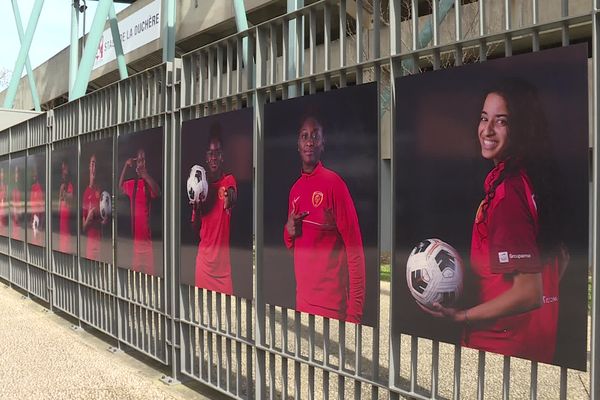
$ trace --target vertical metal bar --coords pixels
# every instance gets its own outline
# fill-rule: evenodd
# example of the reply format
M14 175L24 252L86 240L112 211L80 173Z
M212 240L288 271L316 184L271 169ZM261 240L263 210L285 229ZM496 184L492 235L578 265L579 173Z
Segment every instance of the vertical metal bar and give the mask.
M461 366L462 362L461 357L461 345L454 345L454 375L453 396L453 400L461 400Z
M162 58L163 62L173 62L175 55L175 50L176 34L175 30L176 18L176 0L162 0L162 10L161 14L162 22L162 26L161 35L163 44Z
M317 32L316 28L317 24L316 23L317 17L315 8L314 7L310 9L309 18L309 33L310 37L309 39L310 43L309 50L309 60L310 58L309 74L312 75L316 73L316 38Z
M478 353L478 363L477 386L477 400L483 400L485 397L485 352L481 350Z
M340 67L346 67L346 29L347 23L346 19L347 17L346 4L346 0L340 0L339 5L339 38L340 36L339 42L340 46L339 50L340 54Z
M439 342L435 340L432 343L432 355L431 376L431 380L432 384L431 389L431 394L432 398L438 398L439 376Z
M418 336L411 336L411 358L410 381L410 391L413 393L416 393L418 374Z
M331 5L327 1L324 5L324 66L324 70L329 71L331 67L331 28L332 30L331 21Z
M400 54L402 50L401 33L402 20L401 16L402 4L402 0L390 0L389 4L390 10L390 55L395 55Z
M41 107L36 85L29 58L27 54L25 65L26 70L34 107L36 111L41 111ZM24 39L24 34L22 24L21 17L16 0L12 0L13 11L14 15L19 38L21 45Z
M438 0L433 0L432 3L432 14L431 18L433 31L433 46L438 46L439 44L439 28L438 26L440 21L439 18L438 13L438 9L439 5Z
M510 372L511 358L508 356L504 356L503 359L503 383L502 388L503 396L503 400L508 400L510 397Z
M26 61L41 12L44 0L36 0L33 6L23 41L22 41L20 49L6 94L4 102L4 108L12 108L17 91L21 75ZM18 15L15 15L15 19L17 19ZM12 0L14 1L16 4L16 0Z
M560 372L560 400L566 400L567 398L567 375L568 369L565 367L561 367Z
M592 95L593 106L592 110L593 120L592 149L593 174L592 197L593 201L592 208L592 244L591 248L592 270L591 332L590 388L592 400L600 400L600 330L598 314L600 309L600 285L598 281L600 277L600 265L598 261L598 248L600 244L598 240L600 197L598 187L598 177L600 173L600 165L599 161L600 155L599 135L600 129L599 119L600 109L599 95L600 47L600 16L598 12L600 7L600 0L594 0L592 43L593 84Z
M458 42L462 40L462 11L461 0L454 0L455 22L455 40Z
M537 391L538 369L538 364L536 361L532 361L531 364L530 385L530 400L536 400L537 398Z
M539 7L538 0L532 0L532 21L533 25L537 25L539 22ZM533 33L532 34L532 47L533 51L539 51L540 48L539 33L537 29L534 29Z
M512 43L510 29L511 31L511 0L504 0L504 30L506 31L505 38L505 56L508 57L512 55Z
M562 27L562 45L566 47L569 43L569 31L568 22L565 21ZM568 16L569 12L569 5L568 0L561 0L561 16L564 18ZM592 35L594 35L596 31L593 31Z
M412 50L415 51L419 48L419 38L418 7L418 0L411 0L411 17L412 39Z
M486 20L485 22L486 15L486 11L485 0L482 0L478 2L479 8L479 36L483 36L486 35L487 31Z

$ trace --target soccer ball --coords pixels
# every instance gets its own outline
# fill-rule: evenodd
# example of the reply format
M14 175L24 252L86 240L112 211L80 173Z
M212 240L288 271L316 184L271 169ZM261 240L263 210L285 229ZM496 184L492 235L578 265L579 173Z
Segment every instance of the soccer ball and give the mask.
M40 220L38 215L36 214L34 214L32 220L32 224L33 236L36 237L38 237L37 236L39 229Z
M432 309L435 302L445 307L452 307L462 294L463 284L463 264L459 254L452 246L438 239L427 239L420 242L411 252L407 261L406 272L407 283L411 294L417 302L426 307Z
M208 193L208 184L206 176L206 172L204 168L198 165L195 165L191 168L189 176L187 180L187 193L190 203L197 203L200 201L205 201L207 197Z
M112 203L110 194L106 191L104 191L101 193L99 209L100 211L100 217L102 221L106 221L111 217L112 209Z

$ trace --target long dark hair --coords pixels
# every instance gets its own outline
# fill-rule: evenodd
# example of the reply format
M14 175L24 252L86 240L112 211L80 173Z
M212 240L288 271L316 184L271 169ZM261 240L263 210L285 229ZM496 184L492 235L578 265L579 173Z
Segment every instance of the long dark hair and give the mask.
M518 175L520 170L524 169L532 183L538 214L538 245L543 257L551 257L556 255L558 247L562 242L561 235L564 225L563 220L564 210L562 204L557 163L554 154L552 143L549 136L546 118L535 87L529 83L519 79L507 79L496 83L485 91L484 102L487 95L493 93L502 97L506 103L508 110L508 141L503 160L504 168L494 180L491 186L487 191L482 206L483 221L486 220L488 207L495 194L496 189L506 178Z

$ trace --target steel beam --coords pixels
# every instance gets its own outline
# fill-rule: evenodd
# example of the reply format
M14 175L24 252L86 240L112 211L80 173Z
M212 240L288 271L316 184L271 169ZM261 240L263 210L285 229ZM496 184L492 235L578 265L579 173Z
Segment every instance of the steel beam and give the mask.
M33 101L35 110L37 111L41 111L40 102L30 62L29 58L27 55L25 66L29 83ZM20 14L16 0L12 0L13 11L15 18L19 38L21 45L24 38L24 35L21 18Z
M17 91L21 75L26 62L40 14L43 6L44 0L37 0L34 4L24 37L21 43L21 47L18 55L4 102L4 108L12 108ZM20 18L16 13L14 18L20 20ZM16 0L13 0L13 6L16 6Z
M240 32L248 30L248 23L245 6L244 4L244 0L233 0L233 4L235 17L236 25L238 32ZM243 64L248 66L248 38L244 37L242 40L243 56Z
M109 19L113 41L115 48L115 52L121 80L128 77L128 73L123 50L122 43L119 30L117 17L115 12L114 1L111 5L109 12Z
M71 93L74 85L78 69L79 57L79 44L78 40L79 24L79 10L74 1L71 8L71 28L70 43L69 54L70 58L69 63L69 93Z
M163 62L172 62L175 57L175 36L176 4L175 0L162 0L162 11L161 15L162 21L162 30L161 35L163 43Z
M109 14L109 10L113 4L113 0L99 0L90 31L88 36L74 84L73 89L69 95L69 102L85 95L87 87L92 70L99 43L103 33L105 22Z

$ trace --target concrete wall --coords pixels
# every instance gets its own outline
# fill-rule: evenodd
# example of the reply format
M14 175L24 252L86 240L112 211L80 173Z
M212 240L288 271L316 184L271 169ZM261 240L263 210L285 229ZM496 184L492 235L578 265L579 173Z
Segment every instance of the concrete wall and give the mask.
M42 113L40 112L0 108L0 132L1 132L11 127L34 117Z

